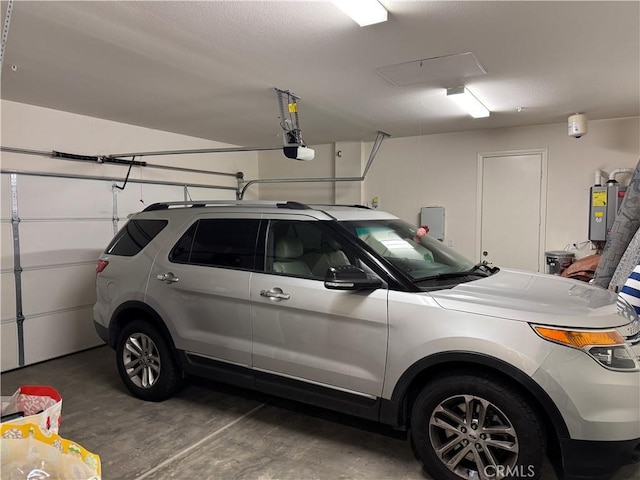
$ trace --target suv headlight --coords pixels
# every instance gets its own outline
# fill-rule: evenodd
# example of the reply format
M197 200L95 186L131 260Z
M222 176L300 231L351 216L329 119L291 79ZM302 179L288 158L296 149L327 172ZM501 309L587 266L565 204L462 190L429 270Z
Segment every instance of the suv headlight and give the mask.
M640 365L633 351L629 348L621 334L616 329L602 330L571 330L532 325L535 332L541 337L547 340L564 345L582 350L593 358L606 368L618 371L635 371L640 370Z

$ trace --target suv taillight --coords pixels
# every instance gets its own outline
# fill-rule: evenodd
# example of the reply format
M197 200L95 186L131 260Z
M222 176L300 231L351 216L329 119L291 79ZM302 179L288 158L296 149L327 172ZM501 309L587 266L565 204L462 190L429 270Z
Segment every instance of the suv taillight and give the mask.
M107 261L102 260L98 260L96 267L96 274L98 274L100 273L108 266L109 262Z

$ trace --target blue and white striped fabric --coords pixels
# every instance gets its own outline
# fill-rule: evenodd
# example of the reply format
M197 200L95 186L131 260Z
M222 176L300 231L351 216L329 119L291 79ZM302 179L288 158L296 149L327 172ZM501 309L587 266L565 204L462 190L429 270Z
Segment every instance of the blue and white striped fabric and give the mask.
M640 316L640 262L634 269L618 295L628 302Z

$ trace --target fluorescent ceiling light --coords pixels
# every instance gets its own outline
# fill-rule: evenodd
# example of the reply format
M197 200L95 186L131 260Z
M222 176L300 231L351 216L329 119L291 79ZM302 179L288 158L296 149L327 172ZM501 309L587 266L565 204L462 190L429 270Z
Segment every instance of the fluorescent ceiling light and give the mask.
M333 3L362 27L363 26L379 23L387 21L387 10L376 0L332 0Z
M482 118L490 116L490 112L466 87L462 86L461 87L447 88L447 96L453 99L457 103L470 115L475 118Z

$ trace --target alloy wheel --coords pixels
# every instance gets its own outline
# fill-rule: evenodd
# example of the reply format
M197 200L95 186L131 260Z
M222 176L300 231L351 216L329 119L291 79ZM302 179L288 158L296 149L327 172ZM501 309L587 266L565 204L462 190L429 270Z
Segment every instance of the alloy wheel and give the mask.
M158 348L150 337L142 333L133 333L126 340L122 354L123 365L127 375L133 384L140 388L150 388L154 386L159 379L161 367L161 362Z
M441 462L453 473L465 480L498 480L511 474L515 469L519 451L518 437L512 423L496 405L480 397L471 395L457 395L442 401L433 411L429 421L429 438L434 451Z

